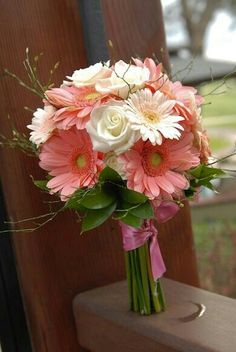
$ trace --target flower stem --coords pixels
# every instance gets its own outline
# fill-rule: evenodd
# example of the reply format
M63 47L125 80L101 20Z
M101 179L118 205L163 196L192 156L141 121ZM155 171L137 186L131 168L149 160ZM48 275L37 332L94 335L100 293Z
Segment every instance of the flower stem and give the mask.
M130 256L129 252L125 252L125 257L126 271L126 275L128 284L129 298L129 302L131 310L132 310L133 306L132 305L133 300L132 295L133 295L132 278L131 271Z
M151 314L151 302L150 295L149 291L150 291L149 281L148 274L147 261L145 249L145 245L141 247L140 246L137 250L139 255L140 268L141 272L141 276L143 289L146 307L146 314Z
M161 285L160 280L155 281L153 277L150 260L149 245L147 241L143 246L125 253L125 258L127 275L129 294L130 309L143 315L149 315L153 313L158 313L165 310L165 303L164 296Z
M132 257L134 268L134 275L136 283L137 291L137 296L139 304L141 314L146 314L146 307L144 295L141 278L141 273L140 269L138 253L137 250L133 250L135 251L132 251Z
M153 307L153 311L158 313L159 312L162 310L161 307L158 296L158 290L157 283L154 281L152 272L150 260L148 244L145 248L146 253L147 263L148 272L150 287L150 294L152 302Z
M164 310L166 309L166 304L164 295L161 283L161 281L159 278L157 281L157 288L159 296L159 300L163 311Z
M132 276L132 292L133 304L131 306L134 311L137 312L139 311L139 303L137 289L137 282L135 272L136 271L135 269L134 260L132 255L130 251L129 253L130 257L131 270Z

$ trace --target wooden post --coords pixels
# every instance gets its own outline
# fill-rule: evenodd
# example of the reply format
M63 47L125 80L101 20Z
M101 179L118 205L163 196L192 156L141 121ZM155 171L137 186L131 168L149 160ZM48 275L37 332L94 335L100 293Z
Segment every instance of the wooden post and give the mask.
M80 0L80 9L76 0L31 0L13 0L1 2L0 25L0 52L1 80L0 91L1 113L1 132L6 135L10 135L12 121L19 130L26 132L25 126L30 122L31 115L23 110L23 106L39 107L43 104L8 77L4 77L2 69L6 67L18 75L24 77L23 69L21 64L26 46L34 54L43 52L41 76L46 80L49 71L56 61L61 60L61 66L55 76L56 86L76 68L83 67L99 56L89 41L94 36L86 32L90 29L87 24L91 17L101 16L100 25L104 24L103 31L106 39L111 39L117 52L116 57L128 58L137 54L143 57L156 53L168 69L168 62L164 36L161 9L159 1L149 0L144 3L140 0L122 0L96 1L98 12L89 11L88 5L95 1ZM76 293L122 279L125 275L121 239L117 225L111 221L100 228L85 235L79 237L79 227L72 213L68 212L60 216L52 223L34 233L25 233L15 234L13 239L18 271L33 347L35 352L78 352L78 347L72 311L72 301ZM48 211L47 205L42 202L49 198L38 191L33 185L29 175L33 175L35 179L43 178L43 172L39 170L37 161L18 152L3 149L1 153L1 176L9 217L15 221L39 215ZM188 207L186 207L176 219L161 228L160 242L168 268L167 275L175 279L193 284L198 284L196 266ZM81 20L79 11L84 11ZM6 119L9 113L11 120Z

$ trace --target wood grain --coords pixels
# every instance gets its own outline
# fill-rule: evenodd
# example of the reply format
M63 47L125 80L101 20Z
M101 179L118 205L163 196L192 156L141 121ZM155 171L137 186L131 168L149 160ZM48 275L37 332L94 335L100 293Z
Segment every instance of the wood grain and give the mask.
M174 218L167 222L158 226L159 232L159 242L161 250L167 269L165 276L172 279L198 287L199 287L199 281L195 249L192 230L190 208L188 203L186 201L184 208L180 209L179 213Z
M162 61L167 71L170 71L168 53L166 46L162 10L160 1L147 0L147 1L128 0L100 0L103 11L105 30L107 41L111 40L113 44L113 49L109 48L111 57L115 60L122 59L129 62L131 57L140 57L142 58L156 56L161 63Z
M37 232L15 234L13 239L18 270L34 351L39 352L77 352L79 348L77 342L71 303L74 296L79 292L123 279L125 274L120 234L116 224L111 221L95 231L83 236L79 236L79 227L72 213L65 213ZM56 86L76 68L87 66L87 61L83 37L83 29L81 24L76 0L21 0L1 1L0 24L0 56L1 78L0 91L1 113L1 134L10 135L12 121L19 130L25 132L31 116L23 110L23 106L28 106L34 109L41 106L40 100L24 90L8 77L4 76L2 68L6 67L21 77L25 77L21 63L24 57L25 48L29 47L33 54L44 52L41 75L46 81L50 68L60 59L61 65L55 77ZM169 67L165 47L162 19L159 1L145 1L145 18L143 1L128 1L102 1L107 38L112 38L119 51L117 56L126 58L137 53L144 57L163 48L165 53L165 66ZM1 155L1 178L9 217L15 221L43 214L49 210L44 202L50 198L41 193L33 186L29 175L33 175L35 179L43 178L43 172L39 170L38 162L16 151L2 150ZM160 231L160 239L168 269L168 275L176 279L196 284L197 280L196 264L192 244L192 238L188 207L174 221L162 227ZM120 21L125 16L127 25L125 32L130 34L126 37L117 29ZM139 22L140 30L132 25L135 21ZM120 15L111 19L112 11ZM6 118L9 113L11 117L11 122ZM129 12L130 22L126 20Z
M120 238L113 224L107 224L98 231L83 237L79 237L79 227L71 212L63 215L54 222L41 230L30 234L22 233L14 235L14 243L20 280L33 344L35 351L46 352L64 351L69 352L78 351L78 344L75 332L71 304L73 297L79 292L103 284L111 282L124 277L123 255ZM5 67L14 72L18 75L25 78L24 71L21 64L23 60L25 48L29 47L32 53L44 52L41 75L44 79L48 79L48 72L57 60L61 60L61 65L55 77L55 82L58 86L67 74L72 73L75 68L87 66L87 61L83 43L82 30L76 1L12 1L8 2L1 1L0 23L1 23L0 61L1 70ZM9 217L14 221L39 215L48 212L48 207L43 203L47 198L34 187L29 175L33 175L36 180L42 178L43 174L39 169L37 161L23 155L19 152L4 150L1 153L1 175ZM33 96L8 77L4 77L1 71L1 133L10 135L11 125L7 118L7 114L11 115L12 121L20 131L26 131L25 127L29 122L31 118L30 114L24 112L24 105L34 108L42 105L41 101Z
M162 313L146 317L128 311L128 293L126 282L121 282L80 294L74 301L74 312L76 321L78 336L81 345L94 352L118 352L122 351L129 352L176 352L234 352L236 343L235 329L236 323L236 300L225 297L167 279L163 279L163 284L166 295L167 310ZM205 306L205 313L199 318L199 303Z

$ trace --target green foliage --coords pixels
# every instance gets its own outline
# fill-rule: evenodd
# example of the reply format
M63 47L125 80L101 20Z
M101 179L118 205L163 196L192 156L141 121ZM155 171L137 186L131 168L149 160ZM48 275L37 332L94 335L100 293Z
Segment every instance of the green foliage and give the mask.
M115 202L116 198L115 194L112 191L108 192L104 186L98 186L94 188L84 196L81 200L80 204L86 208L91 209L101 209L106 207L110 205Z
M135 216L129 212L126 212L126 214L120 218L121 221L130 226L137 228L141 227L143 221L144 220L140 218L136 216Z
M144 203L138 204L133 204L128 202L122 201L121 203L120 212L122 212L124 214L129 213L137 217L139 217L143 219L149 219L154 218L154 213L153 208L148 200ZM117 216L120 218L122 218L122 214L121 216Z
M89 210L86 212L84 217L82 221L81 229L81 233L91 230L99 226L107 220L112 214L115 211L116 207L116 203L112 203L112 204L105 208L101 209L93 210Z
M120 191L120 194L123 200L130 203L134 204L145 203L148 199L148 197L143 194L126 188L122 188Z
M64 209L72 209L80 213L79 217L82 221L81 232L83 233L99 226L105 221L114 213L114 219L121 221L126 224L133 227L138 228L142 225L144 219L150 219L154 218L154 211L151 203L148 198L143 194L126 188L124 182L116 171L107 166L101 174L98 184L90 189L79 189L75 191L73 195L69 198L65 204ZM204 186L214 190L214 188L211 182L214 178L225 177L225 173L221 170L208 165L203 164L189 171L190 185L189 189L185 191L186 197L191 199L199 187ZM34 184L39 188L48 192L47 184L48 180L33 180Z
M213 180L217 178L221 178L226 176L225 172L221 169L212 167L204 164L200 164L198 167L191 169L188 173L190 177L190 185L189 189L185 191L186 198L187 197L191 199L194 195L197 190L200 186L203 186L212 190L215 190L214 186L212 183Z
M47 186L48 180L34 180L33 178L33 182L35 186L44 191L47 191L48 193L49 190Z
M154 218L154 212L152 207L149 201L146 202L134 208L131 208L129 212L133 215L137 217L139 217L143 219L150 219Z
M113 169L108 166L106 166L101 173L99 177L99 181L102 182L106 182L106 181L110 182L119 183L124 183L120 175Z
M218 168L211 167L204 164L200 164L199 166L189 171L189 174L197 179L202 180L211 178L211 179L220 177L226 174L225 173L225 172Z
M71 209L78 211L81 215L83 219L82 222L82 232L84 232L95 228L104 222L114 211L115 215L114 218L134 227L140 227L144 219L154 218L153 209L147 197L140 193L127 189L124 182L118 173L110 167L106 167L100 175L98 184L94 187L90 189L80 189L74 192L74 193L66 202L65 207Z
M85 196L88 191L87 191L84 189L77 189L72 195L66 202L65 207L66 208L72 209L78 211L86 211L86 209L85 207L81 205L81 201L84 196Z

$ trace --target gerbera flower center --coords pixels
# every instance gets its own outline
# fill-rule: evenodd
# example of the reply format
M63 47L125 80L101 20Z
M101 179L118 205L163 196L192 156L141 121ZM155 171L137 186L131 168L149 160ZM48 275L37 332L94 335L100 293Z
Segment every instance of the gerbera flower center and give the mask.
M150 160L151 164L153 167L157 167L161 164L162 160L162 158L160 154L156 152L153 152L150 156Z
M91 166L92 161L90 152L83 149L85 148L82 147L80 148L76 148L72 151L70 161L71 159L71 170L73 173L82 175L89 172L89 170Z
M149 142L147 148L144 148L142 155L142 165L144 170L146 174L153 177L161 175L165 173L168 168L168 150L162 146L161 151L160 148L156 146L151 146Z
M101 96L101 94L97 92L93 92L86 94L84 98L84 100L91 101L91 100L95 100Z
M143 112L143 114L144 118L146 119L148 123L155 123L159 121L160 119L159 113L158 115L157 113L153 111L147 111L149 110Z
M101 94L98 92L92 87L81 87L77 93L75 103L81 107L86 107L94 105L101 97Z
M77 156L76 163L78 168L80 169L85 167L87 163L86 159L84 155L81 154Z

